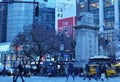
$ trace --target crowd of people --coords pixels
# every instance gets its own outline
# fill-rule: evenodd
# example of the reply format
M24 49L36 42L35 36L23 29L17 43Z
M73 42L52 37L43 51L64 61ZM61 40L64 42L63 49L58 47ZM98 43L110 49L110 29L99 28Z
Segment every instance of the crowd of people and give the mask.
M98 64L98 66L94 69L96 69L96 73L95 74L91 76L90 73L91 71L90 64L87 64L83 67L78 68L74 67L73 62L68 62L64 65L63 69L64 67L64 76L66 77L66 81L68 81L68 80L71 75L74 81L76 76L83 77L83 80L90 80L94 78L95 79L98 81L99 80L104 81L104 79L107 79L108 80L107 72L107 68L110 67L110 64L102 63ZM23 82L24 82L24 80L23 76L27 75L28 71L29 73L28 69L24 69L26 68L25 66L27 65L22 65L20 61L18 65L17 64L12 68L14 68L13 77L13 82L17 82L18 77L20 77L22 81ZM51 70L51 71L56 78L59 74L58 73L60 72L58 72L56 67L56 71L54 67L50 67L49 70ZM40 69L42 70L40 71L41 75L45 75L43 74L47 72L50 73L50 71L47 71L47 70L45 67ZM3 76L5 76L5 72L6 68L4 66L3 71ZM46 71L44 70L46 69Z
M75 69L72 64L71 61L65 69L66 69L66 73L65 71L66 75L66 79L68 80L68 78L70 75L74 78L72 79L75 80L75 76L79 74L80 78L82 75L83 79L83 80L87 80L85 79L91 80L92 78L98 81L99 80L104 81L105 79L109 80L107 74L107 68L109 65L108 64L104 64L103 62L103 64L101 63L94 69L96 69L96 73L93 75L90 74L91 69L90 71L90 65L88 64L87 63L83 69L81 67L79 70L75 70ZM76 75L76 71L78 71L77 73Z

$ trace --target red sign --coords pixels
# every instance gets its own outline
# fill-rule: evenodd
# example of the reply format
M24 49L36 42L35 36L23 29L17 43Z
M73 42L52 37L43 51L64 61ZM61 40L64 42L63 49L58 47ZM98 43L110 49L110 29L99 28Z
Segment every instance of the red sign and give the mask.
M69 37L73 36L73 32L74 32L73 26L75 26L75 17L71 17L69 18L59 19L58 22L58 32L65 32L67 34L65 35Z

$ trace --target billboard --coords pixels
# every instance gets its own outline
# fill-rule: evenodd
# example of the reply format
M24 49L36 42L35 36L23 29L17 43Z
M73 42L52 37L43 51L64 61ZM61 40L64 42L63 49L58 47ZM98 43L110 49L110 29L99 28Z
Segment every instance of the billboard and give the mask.
M64 32L65 33L67 37L73 37L74 31L73 25L74 27L75 25L75 17L68 17L70 18L59 19L58 22L58 32Z

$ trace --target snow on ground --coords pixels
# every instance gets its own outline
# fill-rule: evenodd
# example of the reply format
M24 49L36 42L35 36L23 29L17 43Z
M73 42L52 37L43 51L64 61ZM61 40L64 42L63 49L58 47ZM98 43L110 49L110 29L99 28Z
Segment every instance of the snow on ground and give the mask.
M64 77L51 77L53 78L45 77L33 76L29 78L26 78L24 77L25 82L116 82L120 82L120 77L115 77L109 78L109 80L104 79L106 80L102 81L99 81L101 80L97 81L94 79L90 79L92 80L88 81L88 79L84 80L82 79L84 78L76 77L74 81L71 76L68 80L69 81L66 81L66 78ZM12 76L4 76L6 77L0 76L0 82L12 82ZM19 77L17 82L22 82L20 77Z

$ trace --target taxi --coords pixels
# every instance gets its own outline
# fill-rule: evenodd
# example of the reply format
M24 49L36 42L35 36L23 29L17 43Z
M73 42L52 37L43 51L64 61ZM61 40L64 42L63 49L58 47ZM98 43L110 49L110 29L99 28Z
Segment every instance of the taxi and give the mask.
M90 76L92 76L96 75L97 71L96 70L98 66L97 64L91 64L90 67ZM112 67L107 67L107 75L108 77L117 75L117 74L114 68Z

